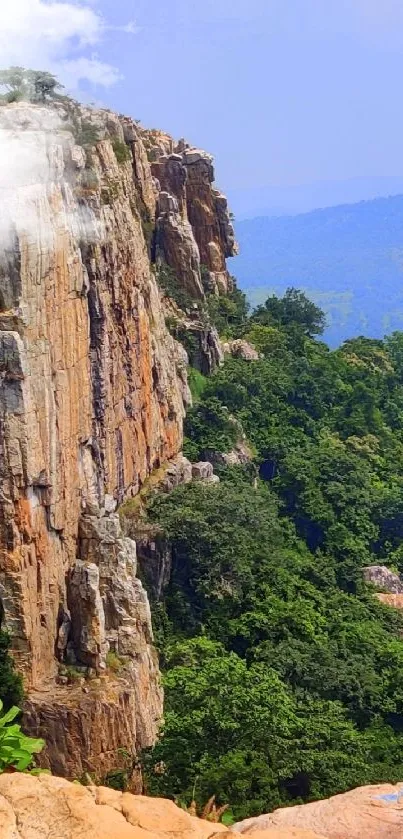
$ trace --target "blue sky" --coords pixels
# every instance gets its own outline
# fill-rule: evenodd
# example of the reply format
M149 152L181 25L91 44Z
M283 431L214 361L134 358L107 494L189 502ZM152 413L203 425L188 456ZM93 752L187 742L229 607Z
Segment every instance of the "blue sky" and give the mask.
M270 184L283 187L320 181L332 181L388 175L403 175L403 112L400 99L403 74L403 0L191 0L98 0L87 1L16 0L0 11L0 51L3 63L20 63L26 55L31 62L47 62L72 87L80 86L84 96L141 119L144 125L160 127L210 150L216 156L218 180L228 190L252 189ZM30 8L26 37L11 38L16 11Z

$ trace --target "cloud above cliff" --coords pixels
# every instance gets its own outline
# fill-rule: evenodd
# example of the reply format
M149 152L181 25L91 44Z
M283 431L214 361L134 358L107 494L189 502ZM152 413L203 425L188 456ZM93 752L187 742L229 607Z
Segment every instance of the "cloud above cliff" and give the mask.
M94 4L63 0L0 0L0 58L1 66L17 65L52 71L69 89L76 89L83 80L91 85L109 87L121 78L119 70L115 67L99 58L96 51L103 43L112 29ZM136 26L132 21L119 28L132 35L136 30Z

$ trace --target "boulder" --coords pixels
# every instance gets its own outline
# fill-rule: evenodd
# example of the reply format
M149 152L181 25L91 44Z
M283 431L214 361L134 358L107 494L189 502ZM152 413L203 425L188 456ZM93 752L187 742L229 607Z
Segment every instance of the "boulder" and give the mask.
M192 476L193 480L198 481L205 481L209 479L213 476L213 466L210 462L206 461L207 462L199 462L192 465Z
M224 352L230 354L236 358L240 358L247 361L254 361L259 360L260 356L257 350L248 342L242 339L238 339L228 342L223 345Z
M161 492L170 492L176 487L182 484L190 483L192 479L192 466L189 460L180 453L178 456L168 463L160 483L156 484L156 491Z
M55 777L44 775L37 777L17 773L0 775L0 839L42 839L46 836L56 839L146 839L212 839L224 833L230 836L230 831L223 825L210 822L192 816L168 800L124 793L102 787L86 787ZM275 828L257 832L258 839L327 839L323 835L307 830Z
M363 569L364 580L369 583L386 592L392 594L403 594L403 582L399 574L393 572L385 566L375 565L368 566Z
M225 466L235 466L244 465L251 462L254 456L246 443L242 441L238 441L235 446L231 451L222 453L222 452L211 450L204 450L203 454L214 466L218 465Z

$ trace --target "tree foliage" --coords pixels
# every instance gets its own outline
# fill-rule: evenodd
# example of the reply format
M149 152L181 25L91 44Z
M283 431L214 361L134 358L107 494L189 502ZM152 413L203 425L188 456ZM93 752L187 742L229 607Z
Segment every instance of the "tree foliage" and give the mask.
M323 333L325 326L325 316L322 310L311 301L303 292L291 287L287 289L283 297L279 298L275 295L268 297L265 303L257 307L252 316L251 321L257 323L268 326L300 328L307 336L312 337Z
M47 71L41 71L26 69L18 66L14 66L6 69L0 70L0 88L6 89L2 99L8 102L15 102L21 100L26 100L38 103L43 103L50 99L54 98L63 87L53 75Z
M19 704L22 700L23 696L22 679L16 672L12 658L9 652L10 646L10 639L6 632L0 628L0 699L3 703L7 712L11 706Z
M403 479L401 475L403 432L402 336L397 332L385 341L356 338L333 352L311 335L320 334L324 318L296 291L282 303L273 299L244 324L243 333L258 346L261 358L254 362L231 358L205 382L186 421L186 452L196 460L209 450L230 451L242 431L256 454L253 466L220 468L220 485L189 484L148 502L148 518L164 531L172 547L172 574L162 602L156 610L161 657L165 674L166 714L163 736L147 760L148 783L153 791L191 801L195 781L199 804L215 793L219 804L229 802L237 819L280 805L330 795L360 784L399 780L403 771L403 619L400 613L381 604L363 582L362 566L384 562L403 570Z
M14 768L18 771L24 771L32 765L35 754L40 752L45 744L43 740L31 738L23 734L20 725L15 722L16 717L21 713L19 708L14 706L9 709L5 714L1 713L3 709L3 704L0 699L0 773L10 768Z

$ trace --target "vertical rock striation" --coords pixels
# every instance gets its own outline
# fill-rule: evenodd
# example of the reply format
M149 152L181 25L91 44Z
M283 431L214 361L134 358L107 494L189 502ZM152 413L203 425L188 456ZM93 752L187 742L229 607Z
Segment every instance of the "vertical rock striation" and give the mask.
M48 737L46 764L73 778L83 771L105 773L116 765L116 752L122 748L132 754L154 741L162 706L148 599L136 575L136 544L122 535L116 509L123 500L136 494L149 475L181 452L183 416L189 400L186 351L168 332L153 260L165 260L193 300L204 298L201 264L207 267L215 293L230 286L224 258L236 251L225 199L214 190L211 158L203 153L180 146L161 132L145 132L128 118L65 104L49 108L20 103L0 108L0 149L7 149L9 170L0 172L2 195L0 222L0 613L12 637L15 660L27 687L26 722L31 732ZM80 681L71 687L60 674L60 664L76 669ZM108 668L108 651L120 664L119 673ZM96 680L84 683L86 667Z

